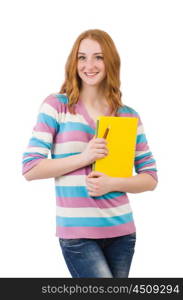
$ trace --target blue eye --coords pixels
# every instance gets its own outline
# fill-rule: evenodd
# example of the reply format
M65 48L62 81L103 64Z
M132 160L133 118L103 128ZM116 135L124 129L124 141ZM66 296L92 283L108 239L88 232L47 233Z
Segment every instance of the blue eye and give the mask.
M82 55L80 55L79 57L78 55L78 60L82 60L82 61L86 59L86 57ZM94 57L97 59L98 60L103 60L103 56L98 55Z
M85 58L85 56L79 56L78 59L80 60L84 60Z
M96 56L97 60L100 60L101 59L102 61L103 57L104 56Z

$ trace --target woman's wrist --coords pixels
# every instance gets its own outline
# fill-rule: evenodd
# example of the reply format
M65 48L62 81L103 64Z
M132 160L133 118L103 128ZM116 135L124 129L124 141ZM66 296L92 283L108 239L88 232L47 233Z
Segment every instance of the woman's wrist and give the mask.
M117 177L109 177L109 183L111 191L111 192L114 191L119 191L117 192L123 191L123 189L125 178Z
M79 162L82 168L83 167L88 166L90 164L86 156L87 155L82 154L84 153L82 151L79 155L78 153Z

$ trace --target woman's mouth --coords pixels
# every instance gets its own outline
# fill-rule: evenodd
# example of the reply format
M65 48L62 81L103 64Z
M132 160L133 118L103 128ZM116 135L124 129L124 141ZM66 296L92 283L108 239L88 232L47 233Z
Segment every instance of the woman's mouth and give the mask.
M100 72L92 72L90 73L88 72L83 73L89 78L93 78Z

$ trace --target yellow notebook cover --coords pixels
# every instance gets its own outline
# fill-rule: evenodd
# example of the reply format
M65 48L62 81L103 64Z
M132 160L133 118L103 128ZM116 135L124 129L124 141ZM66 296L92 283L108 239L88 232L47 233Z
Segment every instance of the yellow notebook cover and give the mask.
M105 132L107 127L109 127L109 131L106 139L109 152L109 154L104 158L97 160L93 164L93 170L98 171L110 176L115 177L131 177L133 174L134 159L135 155L136 140L138 119L134 117L116 117L103 116L99 117L98 116L96 132L96 137L103 138Z

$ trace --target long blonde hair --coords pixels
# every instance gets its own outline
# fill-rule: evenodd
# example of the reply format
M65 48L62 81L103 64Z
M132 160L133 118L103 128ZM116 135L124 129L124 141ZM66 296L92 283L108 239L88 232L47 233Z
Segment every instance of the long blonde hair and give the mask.
M70 53L67 60L65 68L65 80L59 92L67 95L69 100L68 106L70 113L75 113L74 106L78 101L81 88L81 80L77 73L77 61L78 51L80 43L83 39L88 38L97 41L101 46L104 57L104 61L106 72L106 77L103 82L104 86L104 95L113 113L116 113L117 109L122 105L122 99L121 101L122 94L120 90L120 58L114 43L111 37L104 31L97 29L92 29L84 32L80 34L76 40Z

